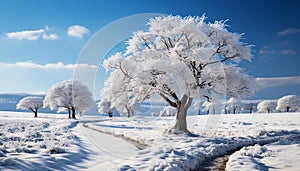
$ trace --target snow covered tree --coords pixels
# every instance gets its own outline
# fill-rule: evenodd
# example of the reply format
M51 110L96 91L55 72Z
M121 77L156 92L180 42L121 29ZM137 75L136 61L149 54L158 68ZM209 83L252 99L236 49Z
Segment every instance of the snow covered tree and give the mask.
M286 96L285 96L281 98L277 101L277 105L276 110L289 112L291 110L296 110L300 108L300 100L298 96L294 95L288 95Z
M230 113L231 110L233 114L237 114L236 113L241 111L241 102L237 99L233 97L232 97L226 102L226 106L225 104L227 112Z
M110 117L114 116L113 115L113 113L116 109L115 108L111 106L111 102L106 99L101 99L101 100L98 104L97 102L98 108L98 112L104 114L102 113L107 113L109 116Z
M167 107L164 107L162 111L160 111L160 116L175 116L176 111L175 111L173 107L169 106L165 106Z
M243 109L244 110L250 111L249 112L250 114L254 112L253 111L257 108L257 103L242 103Z
M126 112L128 117L132 116L135 108L137 107L139 101L143 101L145 99L141 100L135 100L135 93L136 93L128 83L130 81L130 77L129 77L119 70L116 70L111 73L109 78L105 82L104 87L101 91L101 98L106 100L111 103L111 108L113 108L121 112ZM115 62L114 60L114 65L120 65L120 61L117 61L122 58L117 58ZM104 65L110 65L107 60L106 62L105 60ZM112 62L117 56L116 54L116 57L111 57Z
M34 117L37 117L38 110L43 107L43 101L40 97L28 96L30 97L26 97L20 100L18 104L16 105L16 109L27 110L29 110L33 112L34 113Z
M187 111L191 106L193 99L208 98L214 93L222 94L233 97L236 96L240 97L252 95L255 81L236 65L231 63L237 63L244 59L251 61L251 47L240 41L242 34L233 33L229 32L226 27L225 21L217 21L213 23L205 23L205 16L198 17L163 16L150 19L148 31L136 31L127 43L127 50L123 53L117 53L104 62L104 65L107 70L113 70L109 79L112 83L122 82L122 86L112 91L122 91L123 95L127 93L126 103L133 104L142 102L146 98L155 93L161 96L168 104L176 109L176 120L175 124L171 130L173 132L188 132L186 119ZM118 98L114 96L113 105Z
M202 114L201 113L201 101L199 100L195 100L193 105L193 109L197 111L198 111L198 115Z
M75 115L76 110L81 111L79 112L84 112L91 108L94 104L93 96L86 86L81 83L80 81L74 80L67 80L58 83L51 87L46 96L44 100L44 107L48 107L48 106L53 110L57 108L58 108L58 112L63 111L67 111L69 115L69 119L70 118L72 113L72 118L76 118Z
M277 104L277 102L273 100L264 100L257 104L258 113L264 113L268 112L266 113L274 112L276 108Z
M213 113L211 114L215 114L216 106L217 104L212 101L206 101L201 105L203 106L203 110L208 114Z

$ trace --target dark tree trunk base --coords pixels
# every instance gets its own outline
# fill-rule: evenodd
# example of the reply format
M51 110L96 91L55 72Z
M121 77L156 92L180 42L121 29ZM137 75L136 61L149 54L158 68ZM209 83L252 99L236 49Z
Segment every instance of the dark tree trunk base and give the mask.
M72 119L76 119L75 112L75 108L72 108Z

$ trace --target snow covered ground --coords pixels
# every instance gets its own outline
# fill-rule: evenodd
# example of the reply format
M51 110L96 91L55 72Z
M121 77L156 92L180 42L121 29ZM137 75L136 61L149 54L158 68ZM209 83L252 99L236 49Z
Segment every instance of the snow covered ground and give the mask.
M97 170L101 169L108 170L116 170L115 162L120 163L124 162L127 158L136 153L138 149L133 145L119 138L91 130L82 126L82 123L78 120L74 120L66 119L67 115L55 114L40 114L39 118L33 118L32 113L18 112L0 112L0 170ZM85 122L91 122L86 120L85 120Z
M236 170L253 170L251 171L258 170L258 171L265 170L283 170L281 171L292 170L297 171L300 167L300 142L295 142L286 141L282 142L278 142L262 146L258 144L254 145L255 146L244 147L240 150L231 155L227 164L227 171Z
M137 116L130 118L116 117L112 118L97 116L84 116L74 120L66 119L67 115L51 114L40 114L38 118L33 118L32 113L0 112L0 170L119 170L177 170L202 169L207 162L216 157L237 151L228 158L227 170L262 170L266 168L270 170L298 170L300 163L299 145L300 141L300 113L256 114L224 115L214 115L188 116L189 129L195 135L176 135L166 132L174 123L174 117L145 117Z

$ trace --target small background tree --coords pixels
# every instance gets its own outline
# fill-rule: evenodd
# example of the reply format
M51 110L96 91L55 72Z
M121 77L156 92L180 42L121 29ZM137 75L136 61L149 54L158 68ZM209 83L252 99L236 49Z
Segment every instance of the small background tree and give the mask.
M91 108L94 104L95 102L91 93L86 86L81 83L80 81L74 80L68 80L57 83L53 86L52 87L48 92L44 100L44 107L48 107L49 106L51 110L57 109L58 107L58 112L63 111L67 111L69 115L69 119L70 118L72 113L72 118L76 118L75 115L76 110L81 111L79 112L84 112Z
M101 100L98 104L97 102L98 108L98 112L102 114L106 114L105 113L109 115L109 117L112 117L113 115L113 113L116 109L115 108L111 106L111 102L106 99L101 99Z
M273 100L265 100L261 101L260 103L258 103L257 107L258 111L256 112L261 113L267 113L265 112L269 113L274 112L276 109L277 103L276 99L275 101Z
M16 109L27 110L29 110L33 112L34 113L34 117L37 117L38 110L43 107L43 101L41 97L28 96L30 97L26 97L20 100L18 104L16 105Z
M134 113L135 109L139 108L139 102L143 101L144 100L134 99L135 98L139 97L135 95L136 91L134 91L132 87L128 84L130 77L119 70L116 70L111 73L109 78L105 81L104 87L101 91L101 99L106 99L106 101L110 103L112 110L113 108L119 112L123 113L127 113L127 118L131 117ZM120 66L121 66L121 61L123 61L123 59L118 57L120 56L118 54L116 57L112 57L109 61L105 61L104 64L107 68L111 67L114 68ZM143 97L144 99L147 97Z
M217 103L216 103L213 101L206 101L202 104L203 110L204 111L208 114L216 114L216 109L217 105L222 105Z
M158 116L175 116L176 112L176 111L173 107L169 106L167 106L163 108L164 109L160 111L160 115Z
M233 112L231 113L235 114L241 111L241 102L237 99L233 97L231 97L228 101L225 106L226 106L226 109L228 113Z
M193 109L197 111L198 113L199 116L201 113L201 109L202 105L200 104L203 103L199 100L195 100L193 105Z
M276 110L290 112L292 110L296 110L300 108L300 100L298 96L294 95L288 95L283 97L278 100Z
M246 111L244 112L248 111L250 114L254 112L254 109L255 111L257 107L257 103L250 103L252 102L248 103L250 102L246 103L248 102L244 102L240 105L242 105L243 111Z

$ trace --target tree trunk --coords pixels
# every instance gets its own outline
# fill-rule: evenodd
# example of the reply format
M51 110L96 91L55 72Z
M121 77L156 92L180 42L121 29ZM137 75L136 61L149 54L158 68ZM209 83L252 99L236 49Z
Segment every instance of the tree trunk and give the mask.
M75 108L73 107L71 108L72 112L72 118L75 119L76 119L75 114Z
M182 131L186 133L189 133L189 130L187 128L187 119L186 121L187 115L187 111L191 105L192 101L192 98L191 98L186 95L184 95L181 100L177 102L176 115L176 119L175 124L172 129L173 130L178 131Z
M37 113L38 109L34 108L36 109L30 108L29 109L34 113L34 117L37 117Z
M268 109L268 113L270 113L270 109Z
M249 111L251 115L252 113L253 108L250 108Z
M291 107L287 107L287 112L289 112L290 108Z
M70 109L68 109L69 119L71 118L71 113Z
M129 107L127 106L126 105L127 115L128 119L131 115L131 111Z
M108 112L109 117L113 117L113 112L109 111L111 112Z

